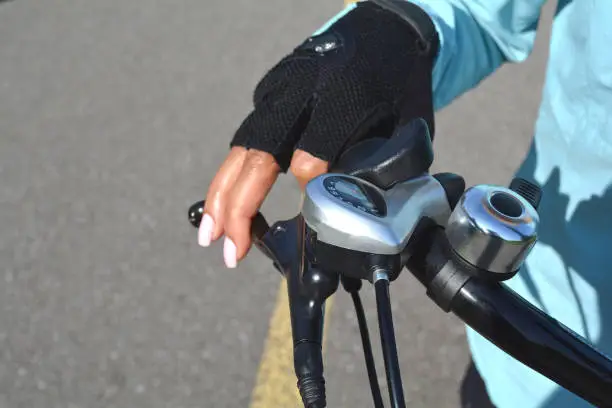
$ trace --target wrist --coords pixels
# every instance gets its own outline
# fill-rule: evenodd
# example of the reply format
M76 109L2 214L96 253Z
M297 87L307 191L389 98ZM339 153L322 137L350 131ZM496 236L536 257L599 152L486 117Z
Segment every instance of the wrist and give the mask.
M404 20L413 30L417 36L419 44L425 54L429 54L435 59L439 50L439 35L435 23L426 11L417 5L406 0L367 0L379 6L394 13Z

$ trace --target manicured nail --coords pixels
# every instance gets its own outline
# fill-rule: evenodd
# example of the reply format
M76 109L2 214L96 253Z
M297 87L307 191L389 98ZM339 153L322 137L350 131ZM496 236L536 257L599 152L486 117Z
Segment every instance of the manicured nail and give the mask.
M211 216L207 214L204 214L200 226L198 236L198 240L199 244L203 247L207 247L210 245L213 231L214 227L214 222Z
M223 249L224 261L228 268L235 268L237 265L236 251L237 252L236 246L230 238L226 237L224 243L224 251Z

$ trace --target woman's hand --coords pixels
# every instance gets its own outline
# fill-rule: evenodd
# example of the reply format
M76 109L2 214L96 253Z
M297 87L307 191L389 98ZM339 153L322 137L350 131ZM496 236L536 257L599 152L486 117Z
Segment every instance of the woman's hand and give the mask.
M372 0L353 4L324 30L306 40L268 72L256 87L254 94L254 109L242 123L232 140L230 153L215 176L208 190L204 212L199 231L199 243L205 247L225 234L224 257L227 266L233 268L247 253L251 244L250 231L252 217L256 214L280 173L290 170L302 188L313 178L327 171L343 152L360 141L372 136L389 137L395 125L419 117L426 121L433 137L432 70L439 43L434 24L422 9L406 1Z
M199 230L198 241L201 246L206 247L213 241L225 235L223 254L225 263L228 268L235 268L238 261L244 258L251 245L250 228L252 219L256 214L280 173L280 168L272 155L266 152L240 147L233 147L211 183L206 199L203 218ZM294 175L302 189L313 178L328 171L328 163L302 150L295 150L290 166L290 172Z

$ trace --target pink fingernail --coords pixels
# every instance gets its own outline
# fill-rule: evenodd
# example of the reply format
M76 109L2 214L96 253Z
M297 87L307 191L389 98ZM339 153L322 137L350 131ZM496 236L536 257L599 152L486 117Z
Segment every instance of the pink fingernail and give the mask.
M230 238L226 237L224 243L224 248L223 252L225 265L229 268L235 268L237 265L237 257L236 253L237 251L236 246Z
M214 227L214 221L210 215L205 214L202 219L199 230L198 236L198 240L199 244L203 247L207 247L210 245L213 231Z

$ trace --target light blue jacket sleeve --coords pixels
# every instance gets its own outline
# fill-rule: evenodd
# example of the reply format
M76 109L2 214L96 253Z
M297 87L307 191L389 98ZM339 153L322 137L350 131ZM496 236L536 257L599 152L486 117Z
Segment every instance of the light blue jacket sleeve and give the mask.
M423 8L432 18L439 33L441 44L440 50L433 74L434 102L436 110L441 109L463 93L474 87L505 62L520 62L526 59L532 50L542 6L547 0L407 0Z

